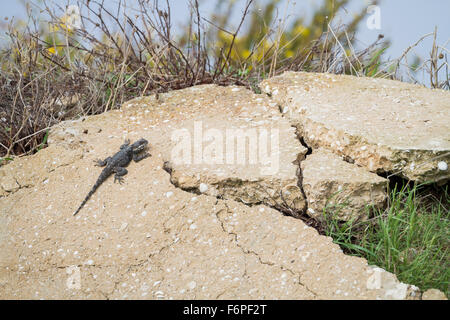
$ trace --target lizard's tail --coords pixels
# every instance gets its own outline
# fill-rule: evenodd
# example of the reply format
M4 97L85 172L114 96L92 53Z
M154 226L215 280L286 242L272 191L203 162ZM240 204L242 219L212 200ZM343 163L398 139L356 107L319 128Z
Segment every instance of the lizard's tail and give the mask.
M91 189L81 204L78 208L73 214L74 217L82 208L90 198L94 192L95 192L99 185L100 184L98 180L92 189Z

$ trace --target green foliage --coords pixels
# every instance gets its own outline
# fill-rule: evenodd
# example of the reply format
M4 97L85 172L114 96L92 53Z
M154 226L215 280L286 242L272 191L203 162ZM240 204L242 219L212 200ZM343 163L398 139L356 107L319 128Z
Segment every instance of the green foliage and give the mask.
M254 5L247 28L233 39L233 31L228 30L230 24L229 20L237 1L229 1L225 7L225 1L218 1L216 12L220 12L212 16L211 21L216 21L215 29L211 36L211 44L214 48L216 56L220 56L232 45L230 59L224 63L251 71L255 68L262 69L267 73L273 73L296 60L302 60L304 69L314 69L313 62L316 56L310 53L312 43L316 42L317 46L313 49L317 52L331 52L336 44L336 41L341 43L347 50L356 38L352 37L348 42L348 36L354 34L360 21L365 17L366 13L365 7L353 17L347 26L332 26L337 28L334 41L318 41L329 29L333 23L333 19L337 14L350 1L346 0L337 1L333 0L323 0L321 7L314 12L311 21L307 25L305 17L299 17L292 22L287 21L287 17L277 16L279 0L265 1L264 6ZM186 42L189 37L187 33L182 36L182 43ZM379 50L380 56L384 52Z
M369 264L380 266L386 270L395 273L400 281L418 286L423 290L431 288L437 288L449 295L450 271L449 249L450 245L449 235L450 225L449 209L450 205L450 197L447 187L442 187L439 193L443 196L439 199L432 196L428 187L417 185L412 186L406 185L401 188L395 188L390 192L389 205L385 211L375 210L373 218L368 221L360 222L356 221L340 222L334 219L327 219L324 225L326 235L333 237L334 241L351 254L364 257L368 260Z
M376 51L375 52L372 57L368 63L366 69L365 67L364 72L365 76L371 77L376 76L379 72L380 64L382 63L381 60L381 56L387 48L387 46Z
M42 143L38 146L37 151L41 150L47 142L48 136L50 131L48 130L47 129L44 137Z
M7 163L8 162L13 160L13 158L11 157L0 157L0 166L1 166Z

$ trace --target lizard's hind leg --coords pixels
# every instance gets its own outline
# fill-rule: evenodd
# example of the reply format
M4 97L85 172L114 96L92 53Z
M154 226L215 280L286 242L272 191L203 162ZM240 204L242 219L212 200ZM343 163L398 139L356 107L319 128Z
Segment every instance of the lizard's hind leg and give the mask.
M123 177L123 176L127 174L128 172L125 168L121 167L116 167L112 170L116 173L114 177L114 182L119 181L119 184L122 184L124 180Z

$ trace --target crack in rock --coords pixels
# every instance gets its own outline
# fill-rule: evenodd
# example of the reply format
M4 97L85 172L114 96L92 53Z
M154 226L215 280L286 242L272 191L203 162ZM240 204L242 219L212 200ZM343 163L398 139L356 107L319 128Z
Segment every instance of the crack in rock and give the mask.
M260 264L266 265L272 267L276 267L283 271L288 271L291 275L298 276L298 284L304 288L315 297L317 297L317 294L301 281L301 275L290 269L283 266L280 266L274 263L269 261L265 261L259 256L257 252L243 247L238 240L238 236L236 233L226 230L224 223L220 216L220 212L226 211L227 213L231 213L231 211L227 204L225 200L219 197L216 197L215 206L222 202L225 207L215 212L216 217L220 225L223 232L232 237L233 241L238 248L246 255L251 255L257 258ZM169 175L173 174L173 167L169 161L164 161L163 170L167 172ZM187 190L173 183L172 179L169 180L175 187L187 192L198 194L198 193ZM244 202L241 202L250 207L252 206ZM247 272L246 267L244 270L244 276ZM224 295L224 292L218 295L219 296Z
M231 209L228 206L226 202L224 202L225 209L220 210L215 213L218 220L224 233L231 235L237 247L239 247L245 255L252 255L256 257L260 264L276 267L283 271L286 271L290 273L299 277L299 284L316 297L317 297L317 293L308 288L308 286L301 282L301 275L290 269L276 264L276 263L268 261L264 261L259 255L258 253L252 250L243 247L240 243L238 239L238 235L235 233L226 229L224 223L224 221L220 218L220 214L224 211L228 213L232 213Z
M448 118L450 109L448 103L449 93L443 90L433 91L406 83L386 79L358 78L347 75L335 75L323 73L286 72L281 75L264 80L260 84L261 90L272 97L274 101L288 110L284 115L301 133L308 145L314 148L325 148L340 156L344 156L350 162L354 162L372 172L392 172L407 179L421 182L428 181L436 182L448 180L448 172L439 168L447 168L450 161L450 147Z
M270 179L266 181L264 178L260 178L252 180L243 179L235 177L225 178L221 178L207 175L185 174L182 169L174 169L170 162L165 161L164 169L170 176L170 182L176 187L184 191L199 195L203 194L220 199L226 199L238 201L248 206L253 206L263 204L281 211L285 214L292 215L298 218L305 210L306 204L306 200L299 184L298 176L294 174L291 178L286 180L278 179ZM297 174L300 166L296 165Z

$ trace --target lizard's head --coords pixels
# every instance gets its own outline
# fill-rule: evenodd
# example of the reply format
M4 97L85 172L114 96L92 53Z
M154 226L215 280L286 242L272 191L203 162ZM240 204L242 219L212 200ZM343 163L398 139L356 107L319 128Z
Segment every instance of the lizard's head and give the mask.
M137 152L144 150L147 145L148 145L148 141L146 139L142 138L133 143L132 147L134 151L139 151Z

